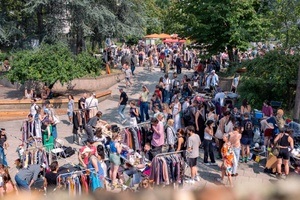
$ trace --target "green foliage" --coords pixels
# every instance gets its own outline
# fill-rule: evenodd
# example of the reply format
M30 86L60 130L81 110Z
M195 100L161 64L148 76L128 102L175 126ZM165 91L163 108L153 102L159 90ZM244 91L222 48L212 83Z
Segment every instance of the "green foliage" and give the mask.
M259 57L253 60L247 61L242 63L243 66L247 68L247 72L242 75L241 84L239 89L242 99L246 97L254 108L261 108L262 102L267 99L268 100L282 101L285 108L290 109L293 107L296 85L299 62L300 62L300 55L295 55L285 54L281 52L277 51L273 51L268 53L263 57Z
M179 30L181 34L197 42L197 43L206 45L206 50L211 54L215 54L228 48L236 47L240 49L246 49L250 41L261 41L268 26L267 22L259 12L259 6L260 0L187 0L181 1L175 4L176 8L172 11L174 16L171 20L172 22L179 23L185 26Z
M12 68L7 75L9 79L13 82L19 82L23 84L26 81L32 81L43 82L49 85L51 85L58 81L65 83L73 79L81 77L86 75L90 75L94 76L99 74L100 61L93 57L85 53L80 54L76 57L71 53L69 49L66 45L60 44L53 45L43 44L38 49L32 50L24 50L13 53Z
M0 62L3 62L7 57L8 59L9 54L0 52Z
M266 15L272 22L270 29L270 33L278 40L282 43L284 48L288 49L292 47L298 47L300 44L299 38L300 36L300 29L299 31L300 24L299 20L300 16L300 0L269 0L267 6L269 10Z

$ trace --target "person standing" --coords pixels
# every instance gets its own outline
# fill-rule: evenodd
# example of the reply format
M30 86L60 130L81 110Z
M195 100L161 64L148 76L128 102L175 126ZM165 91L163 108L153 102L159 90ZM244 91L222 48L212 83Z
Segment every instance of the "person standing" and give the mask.
M181 102L180 104L179 100L177 96L175 99L175 101L172 105L172 114L174 122L174 129L177 130L181 128L181 120L180 116L181 110Z
M117 175L120 164L121 166L120 154L122 149L121 138L119 134L117 133L113 133L111 142L109 143L110 149L110 154L109 159L111 164L110 171L110 176L112 183L112 187L115 187L117 184Z
M242 136L241 140L242 148L242 162L243 162L247 163L250 155L250 146L253 140L253 126L252 122L249 118L249 113L245 113L244 115L244 119L242 122Z
M213 145L213 140L214 130L213 132L214 121L212 120L208 120L206 123L206 128L204 130L204 163L207 165L216 165L214 154ZM208 162L208 155L210 158L211 163Z
M47 119L45 120L44 121L45 128L46 129L42 130L42 141L43 145L47 151L47 152L51 151L54 147L54 142L53 131L53 127L50 122L51 121Z
M120 94L120 98L119 103L118 112L121 117L121 122L123 125L126 121L126 117L124 115L124 111L127 104L128 98L127 94L126 93L123 89L124 88L120 88L119 90Z
M164 130L164 126L162 121L160 121L156 118L152 118L151 121L152 128L153 132L152 141L151 139L152 153L152 154L154 158L157 154L162 153L162 147L164 143L165 138Z
M224 144L223 145L221 150L222 154L222 158L223 162L221 166L221 178L216 179L221 183L224 183L224 178L225 174L227 175L229 184L230 184L230 187L233 187L232 179L231 175L232 175L233 164L234 160L234 153L232 149L231 143L230 143L228 138L228 134L224 134L223 137Z
M78 107L80 114L80 115L82 119L82 125L80 125L80 132L82 133L83 128L87 121L86 120L87 117L85 116L88 114L86 110L85 109L85 104L87 96L87 93L84 93L82 97L79 99L78 103Z
M199 148L201 144L200 138L199 135L195 134L195 130L194 126L187 126L186 128L188 136L189 136L187 142L187 152L188 164L191 170L191 179L187 181L188 183L193 184L194 184L195 180L198 181L199 181L199 177L197 175L197 159L199 156Z
M89 119L95 116L98 110L99 110L98 105L99 103L95 93L92 93L90 97L86 99L85 105L85 109L88 110L89 116L88 114Z
M69 95L68 98L69 102L68 103L67 113L69 120L69 125L72 125L73 121L74 104L74 99L73 95Z
M130 81L132 74L132 72L130 68L129 67L129 63L126 61L123 65L123 70L125 74L126 87L129 86L129 88L132 84L131 79Z
M147 87L146 86L142 86L142 93L140 95L140 108L141 122L144 122L145 120L145 116L147 121L148 119L149 121L149 111L148 113L149 108L148 101L149 91Z
M38 108L38 105L36 103L36 99L34 98L31 99L30 114L33 116L35 116L37 112Z
M51 192L55 191L55 189L57 186L57 178L59 174L58 173L59 166L57 161L53 161L50 165L50 167L49 165L51 171L50 172L46 172L44 180L44 188L47 188L47 192Z
M170 102L170 96L171 82L170 77L169 79L168 74L165 74L163 81L164 85L163 96L163 103L165 103L169 104Z
M166 142L167 143L169 148L168 151L169 152L173 152L175 151L175 147L174 147L177 142L177 136L175 131L173 127L174 125L174 121L173 119L169 119L167 122L167 126L165 130L167 138L165 138Z
M134 72L136 67L138 63L138 62L136 58L136 53L137 52L133 51L131 57L130 62L131 60L131 72L134 77Z
M232 176L238 176L237 170L238 166L238 164L240 156L241 145L240 141L241 139L240 128L238 124L234 126L233 131L229 133L229 140L232 146L233 151L235 156L233 168L232 172Z
M282 178L282 164L284 164L284 169L286 177L289 175L289 167L290 153L289 149L290 147L292 151L294 148L294 141L291 135L293 131L294 130L289 129L287 130L281 131L281 133L277 135L275 139L274 140L274 144L277 144L278 142L279 148L279 153L277 157L277 176L278 178Z

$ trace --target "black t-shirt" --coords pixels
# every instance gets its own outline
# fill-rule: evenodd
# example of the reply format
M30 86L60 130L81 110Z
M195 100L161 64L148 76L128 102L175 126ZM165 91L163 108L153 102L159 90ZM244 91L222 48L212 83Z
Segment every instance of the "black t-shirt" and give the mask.
M57 186L57 178L59 174L51 172L49 172L45 174L45 177L47 181L47 187L54 188Z
M242 121L242 125L244 128L244 129L242 133L242 137L245 138L253 138L253 125L251 120L250 119L246 119Z
M124 92L122 92L120 96L120 101L123 97L122 103L121 101L120 105L126 105L128 100L128 97L126 93Z
M84 105L85 101L87 100L83 97L81 97L78 102L78 109L85 109L83 108L85 107L82 108L81 105L82 101Z

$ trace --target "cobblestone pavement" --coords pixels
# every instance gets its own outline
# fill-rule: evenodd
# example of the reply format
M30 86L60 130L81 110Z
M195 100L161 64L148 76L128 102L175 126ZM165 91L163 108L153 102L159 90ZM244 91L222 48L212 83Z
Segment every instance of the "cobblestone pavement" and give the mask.
M253 161L246 163L240 164L238 172L239 176L233 178L235 185L250 183L259 184L271 184L275 178L267 174L263 173L263 166L264 162L262 159L261 163L256 163ZM133 79L133 85L129 88L125 88L125 92L129 95L129 99L138 99L138 94L141 90L141 85L147 85L150 91L153 92L156 84L157 84L160 77L164 75L158 68L151 72L148 71L148 70L141 68L136 68L136 75ZM7 152L7 158L10 168L10 172L13 178L17 171L14 165L14 160L18 157L16 150L21 141L15 138L21 138L20 128L22 121L17 119L16 121L0 122L0 127L6 128L8 135L8 142L10 146ZM103 114L103 119L108 121L110 123L115 124L120 122L120 118L118 115L117 110L119 95L118 87L125 87L125 82L123 81L109 88L112 92L111 97L99 103L99 107ZM211 185L218 184L216 179L220 177L220 171L218 166L207 166L203 164L203 151L200 150L201 155L198 164L199 173L201 180L193 185L185 184L185 188L191 188L206 185ZM72 130L72 126L68 125L67 115L60 116L62 122L57 125L58 133L58 137L64 140L66 145L79 149L81 147L73 143ZM65 159L59 159L60 166L66 163L78 163L77 155L73 155L72 157ZM127 106L125 112L129 119L129 106ZM182 73L193 73L184 69ZM189 175L189 169L187 169L185 174ZM220 160L217 160L218 164L220 164ZM182 75L178 77L182 78Z

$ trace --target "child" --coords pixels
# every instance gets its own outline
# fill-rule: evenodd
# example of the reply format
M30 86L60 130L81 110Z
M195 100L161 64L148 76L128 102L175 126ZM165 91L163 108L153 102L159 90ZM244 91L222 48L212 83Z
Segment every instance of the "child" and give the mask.
M229 141L228 136L228 134L224 134L223 137L223 141L225 142L221 150L223 162L221 166L221 178L218 178L218 181L222 183L224 182L224 178L225 174L227 175L230 186L231 187L233 187L232 179L231 176L233 168L234 158L234 153L232 149L231 144Z

